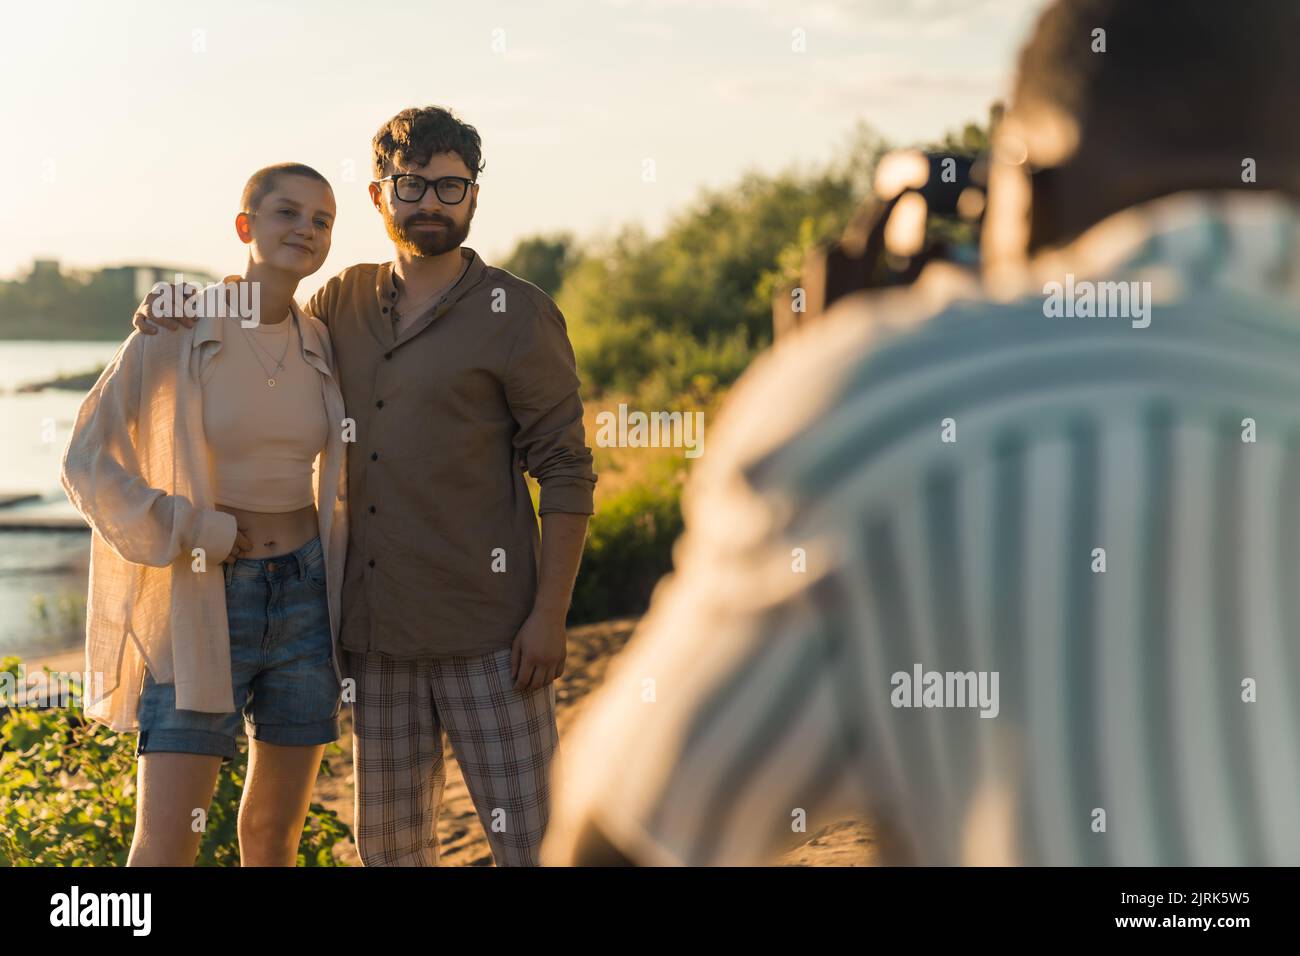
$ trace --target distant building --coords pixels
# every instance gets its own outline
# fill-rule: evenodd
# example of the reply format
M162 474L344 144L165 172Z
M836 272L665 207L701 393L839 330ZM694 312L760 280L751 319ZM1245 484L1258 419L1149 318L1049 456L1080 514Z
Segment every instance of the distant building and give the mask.
M179 273L185 281L203 285L217 280L207 272L151 263L130 263L99 269L62 269L58 259L33 259L30 273L20 279L0 282L0 339L79 340L119 340L130 325L130 315L156 282L173 282Z
M200 284L206 284L216 281L217 277L198 270L183 270L178 268L148 264L129 264L120 266L106 268L100 271L104 280L115 284L120 282L123 288L131 290L130 294L137 301L141 300L157 282L173 282L177 273L181 273L186 281L190 281Z

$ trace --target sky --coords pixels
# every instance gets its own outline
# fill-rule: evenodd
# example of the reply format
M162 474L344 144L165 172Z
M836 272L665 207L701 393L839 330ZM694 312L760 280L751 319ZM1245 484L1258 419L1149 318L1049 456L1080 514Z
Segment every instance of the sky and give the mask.
M301 298L350 263L391 259L391 246L367 195L370 138L387 118L408 106L443 105L480 131L486 165L469 245L498 263L523 236L567 230L583 241L638 223L655 235L705 187L726 187L747 172L816 167L842 155L860 120L893 141L910 144L986 117L989 104L1006 92L1017 52L1044 0L533 0L475 3L206 0L113 3L18 0L0 12L0 279L25 275L33 258L56 258L68 269L147 261L223 274L241 271L246 254L232 226L243 184L256 168L283 161L307 162L334 185L339 214L329 260L298 289ZM646 159L654 160L655 181L643 180Z

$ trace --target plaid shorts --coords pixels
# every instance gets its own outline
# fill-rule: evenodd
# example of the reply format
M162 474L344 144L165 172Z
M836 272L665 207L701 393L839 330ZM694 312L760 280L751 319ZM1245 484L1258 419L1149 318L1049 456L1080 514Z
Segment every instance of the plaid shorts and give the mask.
M355 829L359 854L365 866L438 866L439 852L436 828L445 783L444 732L449 740L498 866L536 866L549 815L551 764L558 751L554 681L542 689L523 693L515 690L510 675L510 648L479 656L401 660L375 653L344 652L344 677L355 679L354 719Z

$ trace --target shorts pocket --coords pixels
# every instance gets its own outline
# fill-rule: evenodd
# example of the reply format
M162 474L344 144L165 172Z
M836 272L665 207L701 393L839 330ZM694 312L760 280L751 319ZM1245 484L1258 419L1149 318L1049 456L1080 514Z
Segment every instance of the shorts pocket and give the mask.
M304 563L304 577L310 588L317 592L324 592L326 584L326 569L323 556L317 554Z

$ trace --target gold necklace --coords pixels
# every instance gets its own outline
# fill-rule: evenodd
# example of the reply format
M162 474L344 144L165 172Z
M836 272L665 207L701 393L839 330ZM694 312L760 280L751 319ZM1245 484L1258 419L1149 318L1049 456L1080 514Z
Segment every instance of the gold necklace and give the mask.
M274 371L268 370L258 354L258 349L263 348L253 341L251 333L246 333L242 336L248 343L253 352L255 359L267 375L266 386L273 389L276 385L276 380L273 372L284 371L284 361L287 356L292 335L292 317L284 321L290 324L290 328L286 334L285 347L280 359L274 363ZM272 358L271 353L266 351L268 358Z

